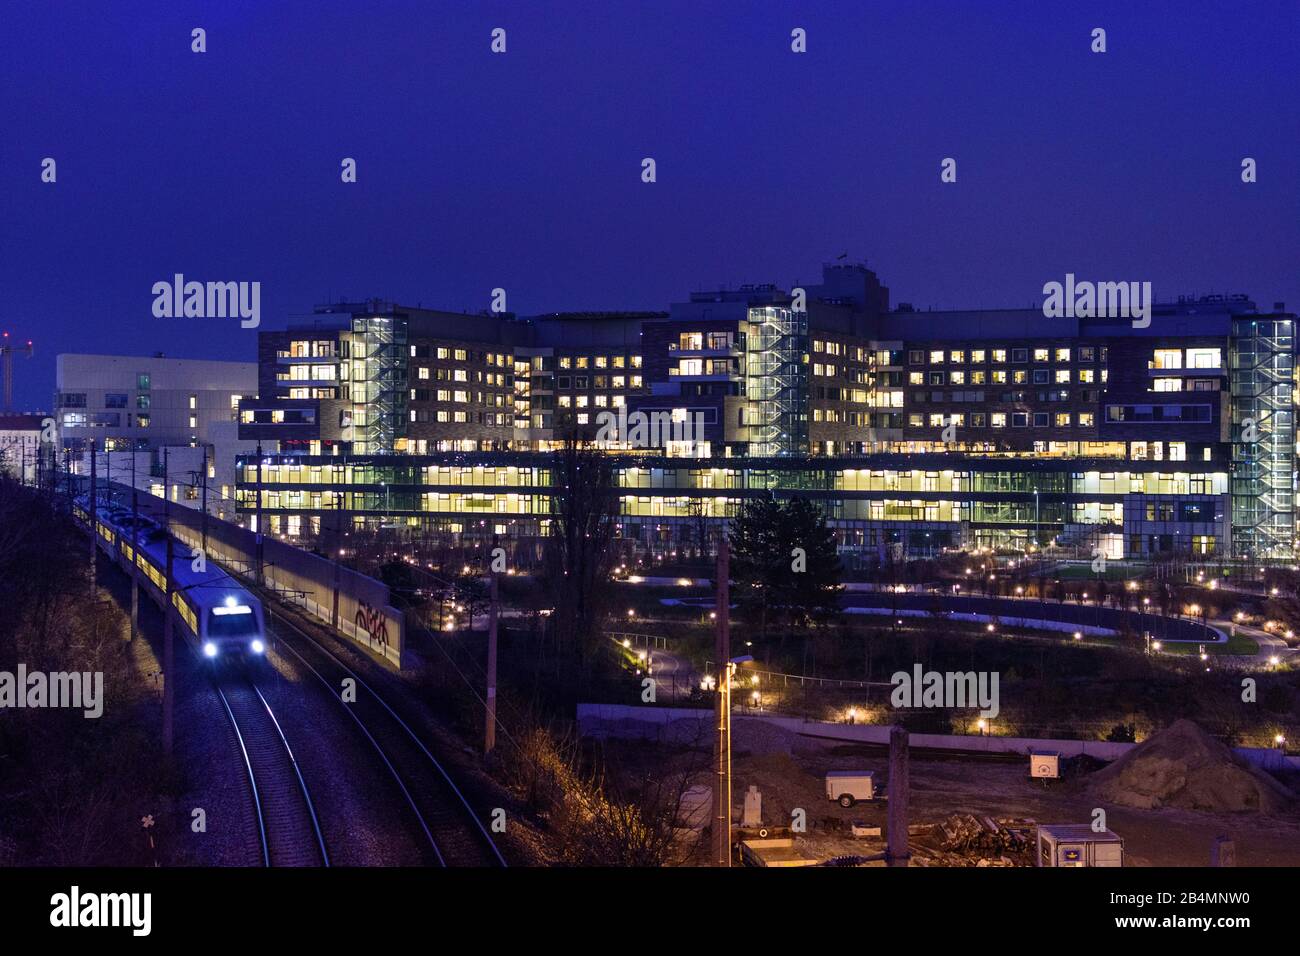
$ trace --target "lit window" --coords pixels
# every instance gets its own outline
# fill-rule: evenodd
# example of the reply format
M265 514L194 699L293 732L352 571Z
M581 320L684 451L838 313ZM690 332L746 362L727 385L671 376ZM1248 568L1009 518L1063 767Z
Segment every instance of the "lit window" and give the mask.
M1154 351L1153 360L1153 367L1157 369L1180 369L1182 366L1182 351L1178 349L1159 349Z

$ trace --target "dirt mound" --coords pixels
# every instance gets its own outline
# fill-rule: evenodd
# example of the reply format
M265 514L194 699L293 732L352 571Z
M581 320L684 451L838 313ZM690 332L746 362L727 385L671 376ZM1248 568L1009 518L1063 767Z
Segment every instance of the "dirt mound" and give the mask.
M1182 719L1156 734L1089 778L1088 789L1091 794L1119 805L1144 809L1164 807L1217 812L1274 812L1284 809L1294 795L1262 771L1256 770L1190 720Z
M751 752L756 754L773 753L791 753L799 739L797 734L782 727L761 720L734 717L732 723L732 752Z

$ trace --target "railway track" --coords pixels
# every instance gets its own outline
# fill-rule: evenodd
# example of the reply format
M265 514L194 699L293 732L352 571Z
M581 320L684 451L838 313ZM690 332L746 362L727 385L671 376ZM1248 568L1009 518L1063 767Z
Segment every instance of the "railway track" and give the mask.
M293 753L273 712L256 684L247 678L216 679L214 686L230 721L240 747L252 792L264 866L329 866L329 857L309 791Z
M325 685L328 691L353 718L395 780L424 837L429 862L441 866L503 867L507 864L469 801L413 728L374 689L343 660L283 614L264 601L269 623L275 622L279 647L295 658ZM355 680L356 701L344 702L342 695L343 679Z

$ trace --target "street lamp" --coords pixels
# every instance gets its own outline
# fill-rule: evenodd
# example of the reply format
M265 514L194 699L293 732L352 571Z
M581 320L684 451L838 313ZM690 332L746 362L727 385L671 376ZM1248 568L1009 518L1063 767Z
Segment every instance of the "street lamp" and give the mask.
M1039 491L1036 487L1034 491L1035 503L1035 527L1034 548L1036 551L1041 534L1040 525L1039 498Z

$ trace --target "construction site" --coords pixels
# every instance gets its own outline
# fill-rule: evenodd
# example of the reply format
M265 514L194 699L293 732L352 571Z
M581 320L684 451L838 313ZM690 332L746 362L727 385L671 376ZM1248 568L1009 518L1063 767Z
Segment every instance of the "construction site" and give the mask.
M1277 775L1254 767L1189 721L1179 721L1107 764L1086 755L1057 761L1057 776L1031 777L1031 757L948 752L915 748L892 764L905 766L906 794L891 788L891 748L850 744L800 735L753 718L736 718L731 729L732 840L737 846L736 865L801 865L1007 867L1038 865L1038 829L1075 825L1094 835L1109 833L1122 839L1122 866L1207 866L1221 862L1225 846L1235 850L1234 863L1245 866L1300 866L1300 819L1295 812L1296 771ZM609 766L633 774L653 766L668 774L673 767L698 765L697 746L708 722L684 720L662 725L657 740L626 739L626 727L586 728L606 736L601 745ZM692 829L714 825L701 807L712 804L713 773L696 773L682 798L683 840L695 839ZM845 806L828 796L828 774L864 775L873 779L872 796ZM890 854L890 809L907 833ZM693 862L708 863L703 852Z

